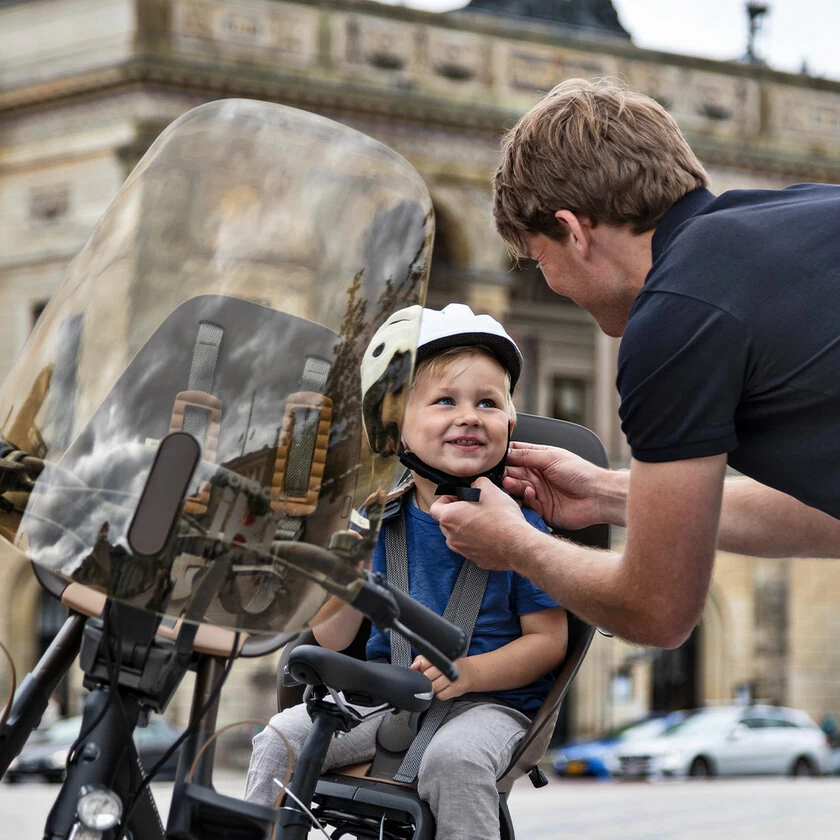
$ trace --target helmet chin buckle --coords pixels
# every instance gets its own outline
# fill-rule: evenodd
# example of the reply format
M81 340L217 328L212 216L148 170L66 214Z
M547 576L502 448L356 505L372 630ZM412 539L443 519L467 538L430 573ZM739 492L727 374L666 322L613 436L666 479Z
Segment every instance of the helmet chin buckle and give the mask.
M439 483L435 491L435 495L454 495L461 501L477 502L480 501L481 489L467 486L456 485L450 482Z
M455 476L430 466L423 461L414 453L406 451L401 442L398 453L401 463L409 469L424 478L437 484L435 495L454 495L461 501L479 502L481 490L470 486L478 477L487 477L495 484L501 488L506 458L506 454L493 468L483 473L467 477Z

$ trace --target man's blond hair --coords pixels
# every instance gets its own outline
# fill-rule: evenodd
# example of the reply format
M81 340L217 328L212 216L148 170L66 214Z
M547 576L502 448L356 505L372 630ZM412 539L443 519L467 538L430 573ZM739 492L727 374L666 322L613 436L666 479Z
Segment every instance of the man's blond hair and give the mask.
M634 234L653 229L676 201L695 188L708 186L708 176L669 113L653 99L606 80L594 83L581 79L571 79L557 85L512 128L503 139L501 161L494 179L493 214L496 227L514 257L528 257L522 234L539 232L563 242L567 232L555 220L555 211L563 209L588 216L594 224L629 225Z
M426 377L439 378L443 375L451 372L459 360L464 360L477 356L484 356L492 359L502 366L505 373L505 381L504 386L505 402L504 409L511 421L515 423L516 419L516 411L511 392L511 380L510 373L491 350L483 345L478 344L450 347L421 360L417 365L414 376L414 386Z

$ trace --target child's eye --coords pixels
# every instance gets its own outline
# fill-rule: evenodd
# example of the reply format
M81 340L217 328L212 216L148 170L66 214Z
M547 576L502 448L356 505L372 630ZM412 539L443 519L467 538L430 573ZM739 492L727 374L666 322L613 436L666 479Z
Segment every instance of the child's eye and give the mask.
M478 407L483 408L496 408L496 401L490 398L486 398L478 401Z
M440 397L436 400L436 404L450 405L454 405L454 401L453 398L444 396L445 397Z

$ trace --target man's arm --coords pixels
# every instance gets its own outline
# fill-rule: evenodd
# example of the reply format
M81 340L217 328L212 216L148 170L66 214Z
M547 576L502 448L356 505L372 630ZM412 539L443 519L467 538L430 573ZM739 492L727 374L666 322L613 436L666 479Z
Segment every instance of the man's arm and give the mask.
M521 615L522 636L493 651L460 658L455 661L460 673L458 681L451 682L423 656L416 657L411 667L425 674L430 680L437 697L442 700L451 699L470 692L498 691L517 688L528 685L558 665L565 658L568 636L567 612L562 606Z
M666 648L681 645L700 618L711 578L725 467L724 455L662 464L632 463L627 499L627 543L623 554L578 545L538 532L527 524L514 501L484 478L475 482L483 491L479 504L454 501L453 497L441 497L432 507L431 513L439 520L449 546L487 568L516 570L584 620L637 643Z
M630 471L604 469L562 449L514 442L511 447L505 486L513 495L520 497L554 527L576 529L603 522L624 527L627 523L627 502L630 485ZM717 547L722 550L756 556L775 557L840 557L840 521L781 492L744 477L730 477L726 479Z
M793 497L745 477L731 477L726 480L718 541L718 547L726 551L764 557L817 557L840 558L840 521L824 512L806 505Z

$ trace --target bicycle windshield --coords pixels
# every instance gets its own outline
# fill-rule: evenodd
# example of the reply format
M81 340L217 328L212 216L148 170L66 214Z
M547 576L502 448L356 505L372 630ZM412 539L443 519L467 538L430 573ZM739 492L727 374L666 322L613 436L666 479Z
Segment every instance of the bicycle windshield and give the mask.
M0 508L1 536L38 565L125 602L164 615L254 632L286 632L306 626L331 592L353 595L372 550L384 497L398 468L392 447L370 449L362 420L360 362L376 329L395 311L424 301L433 233L432 207L425 184L409 164L384 145L333 121L288 107L246 100L223 100L192 109L166 129L138 164L74 261L0 391L0 438L7 442ZM162 440L175 431L194 436L201 455L162 549L148 556L130 539L132 522ZM399 422L411 372L411 358L392 369L386 391L392 418ZM409 310L416 343L419 310Z

